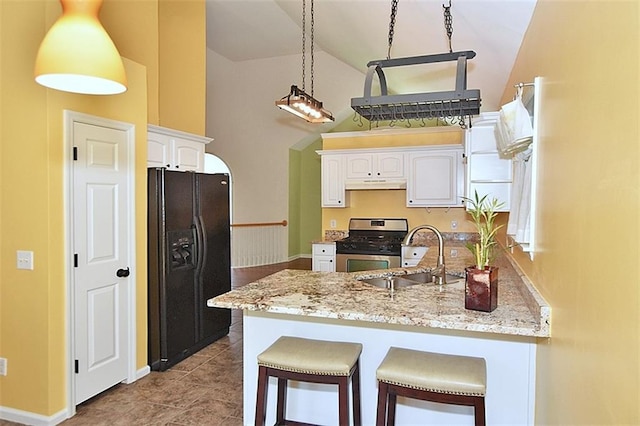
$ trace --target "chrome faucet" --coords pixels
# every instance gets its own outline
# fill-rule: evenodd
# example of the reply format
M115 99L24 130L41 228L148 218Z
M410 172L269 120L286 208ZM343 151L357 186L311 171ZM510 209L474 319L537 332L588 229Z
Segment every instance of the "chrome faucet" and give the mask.
M414 235L419 231L425 229L432 230L438 239L438 253L436 269L432 272L435 284L441 285L446 284L446 274L444 258L444 241L442 235L438 229L430 225L420 225L409 231L405 237L402 243L403 246L409 246Z

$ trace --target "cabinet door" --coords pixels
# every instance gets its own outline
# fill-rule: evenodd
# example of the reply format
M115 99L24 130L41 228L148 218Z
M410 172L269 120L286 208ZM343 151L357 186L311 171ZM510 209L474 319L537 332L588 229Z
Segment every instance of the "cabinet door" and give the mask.
M175 169L183 171L193 171L200 172L204 171L204 144L187 140L177 139L172 139L172 148L175 165L174 164Z
M352 179L385 178L404 178L404 155L401 153L363 153L361 154L350 154L346 156L346 179Z
M344 173L345 163L344 165L345 157L342 155L323 155L321 159L322 189L322 207L346 207L347 203L346 197Z
M374 154L350 154L346 156L346 179L361 179L372 178L374 171Z
M402 178L405 176L404 169L404 153L381 153L377 155L377 163L376 176L384 178Z
M147 167L162 167L171 168L170 154L171 156L170 147L170 141L168 136L150 133L148 135L148 163Z
M456 207L461 205L461 196L464 191L461 187L463 183L462 150L438 150L408 153L408 164L409 174L407 182L407 207Z

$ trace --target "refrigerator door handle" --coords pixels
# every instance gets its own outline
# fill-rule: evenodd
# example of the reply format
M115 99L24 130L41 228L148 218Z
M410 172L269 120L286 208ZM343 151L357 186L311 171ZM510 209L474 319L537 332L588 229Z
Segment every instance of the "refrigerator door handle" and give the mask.
M207 254L206 233L203 222L202 217L199 215L194 217L195 231L196 258L196 272L198 281L201 282L202 280L202 275Z

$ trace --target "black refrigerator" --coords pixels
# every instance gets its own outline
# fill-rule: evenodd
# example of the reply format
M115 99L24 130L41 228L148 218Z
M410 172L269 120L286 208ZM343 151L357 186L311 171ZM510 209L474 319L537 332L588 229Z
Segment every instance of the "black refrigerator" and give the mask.
M148 172L148 361L152 370L163 371L220 338L228 334L231 321L230 309L212 308L206 306L206 300L231 290L230 257L229 188L229 176L225 174L210 174L170 171L163 168L150 168Z

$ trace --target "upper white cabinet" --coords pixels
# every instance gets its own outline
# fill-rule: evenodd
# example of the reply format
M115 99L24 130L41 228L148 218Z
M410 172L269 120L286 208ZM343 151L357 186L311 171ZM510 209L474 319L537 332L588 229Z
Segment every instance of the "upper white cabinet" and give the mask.
M415 151L405 153L407 174L406 207L457 207L461 206L464 184L463 150L461 146L442 145L428 147Z
M209 143L212 139L176 130L153 125L148 125L148 132L147 136L148 144L148 167L164 167L170 170L204 172L204 164L205 144Z
M488 199L496 198L504 204L500 211L509 211L510 207L513 176L513 167L511 158L501 158L496 145L495 128L499 114L495 112L482 113L478 119L474 120L472 127L467 130L466 135L466 196L472 199L476 190L480 196L487 195Z
M346 179L363 179L378 178L382 179L389 178L404 178L404 156L402 152L383 152L366 153L348 154L346 157Z
M330 155L322 155L321 160L321 171L322 177L321 179L322 207L348 207L348 201L345 186L345 155L332 154Z
M322 207L348 207L350 190L385 189L407 189L407 207L448 207L461 206L461 198L464 193L463 145L427 145L420 146L384 148L348 149L317 151L321 155L322 171Z

